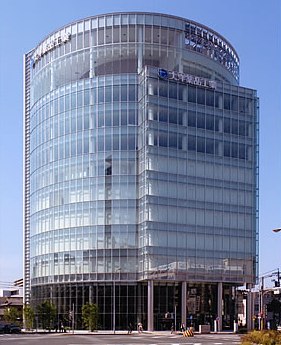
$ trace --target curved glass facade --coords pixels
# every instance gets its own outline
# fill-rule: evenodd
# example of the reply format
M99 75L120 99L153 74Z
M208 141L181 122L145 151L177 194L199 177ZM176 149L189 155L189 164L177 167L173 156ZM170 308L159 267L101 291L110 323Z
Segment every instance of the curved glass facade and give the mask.
M65 319L74 304L77 327L81 326L81 306L89 301L99 304L101 328L113 328L125 328L129 322L136 323L141 320L148 329L164 329L170 326L171 319L163 316L178 307L178 322L186 322L191 315L197 323L209 321L216 315L226 315L221 326L230 324L235 315L229 311L233 287L254 282L257 258L257 201L257 154L258 104L256 92L239 86L239 59L233 47L221 35L202 25L185 19L166 15L145 13L118 13L87 18L69 25L51 34L25 57L25 300L36 305L50 297L58 307L58 319ZM202 303L197 309L192 301L199 296ZM223 297L225 310L223 312L219 296ZM208 308L203 307L210 300Z

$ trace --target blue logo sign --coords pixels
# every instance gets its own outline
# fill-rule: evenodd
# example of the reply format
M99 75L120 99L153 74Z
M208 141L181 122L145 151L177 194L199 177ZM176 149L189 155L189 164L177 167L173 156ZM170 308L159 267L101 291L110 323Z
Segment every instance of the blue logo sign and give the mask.
M162 79L168 79L169 75L167 70L163 69L159 69L158 72L158 76Z

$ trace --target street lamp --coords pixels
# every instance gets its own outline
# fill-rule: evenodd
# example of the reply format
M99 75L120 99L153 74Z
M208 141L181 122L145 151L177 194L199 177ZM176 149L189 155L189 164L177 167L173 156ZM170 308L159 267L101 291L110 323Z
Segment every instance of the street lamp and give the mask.
M278 269L278 283L277 287L280 287L280 281L279 268ZM281 231L281 228L277 228L275 229L271 230L276 233Z
M115 291L115 273L120 272L120 267L119 267L117 268L116 268L114 272L113 283L113 333L115 334L116 327L115 326L116 317L115 304L116 300Z

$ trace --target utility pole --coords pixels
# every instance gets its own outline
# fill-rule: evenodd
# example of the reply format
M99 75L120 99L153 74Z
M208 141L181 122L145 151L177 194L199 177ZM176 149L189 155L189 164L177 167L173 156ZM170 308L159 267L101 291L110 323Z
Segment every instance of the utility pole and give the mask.
M116 317L115 312L116 314L115 305L116 300L115 291L115 276L114 274L113 285L113 331L114 335L116 331L115 328L116 328L115 324L116 320Z
M277 275L277 280L273 280L275 281L275 287L280 287L280 272L278 267L277 270L270 273L266 275L264 275L259 279L261 279L261 283L259 291L259 317L258 315L259 323L259 330L263 330L265 327L265 311L263 298L264 296L267 292L273 290L264 287L264 279L267 278L272 277L276 277ZM278 232L275 230L278 230L279 232L279 229L277 229L272 231Z
M174 330L176 333L177 327L176 328L177 323L177 307L175 303L174 311L174 315L175 313L174 317L175 319Z
M260 298L260 307L259 314L260 312L259 317L259 329L262 330L263 330L264 323L263 320L264 316L263 305L263 298L264 282L264 277L262 277L261 281Z

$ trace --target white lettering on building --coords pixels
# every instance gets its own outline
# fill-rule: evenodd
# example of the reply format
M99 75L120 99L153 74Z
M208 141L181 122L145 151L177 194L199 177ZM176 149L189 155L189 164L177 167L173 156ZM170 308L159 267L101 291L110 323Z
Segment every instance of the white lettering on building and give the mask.
M216 81L207 79L202 77L196 76L191 75L174 71L168 71L163 69L159 69L158 72L158 76L162 79L166 79L177 81L184 83L203 87L208 88L216 89Z
M71 37L71 34L69 33L65 33L53 39L48 43L44 43L39 46L36 50L32 58L33 62L33 65L38 61L46 54L57 47L69 41Z

